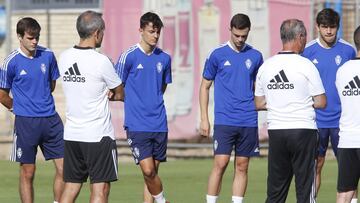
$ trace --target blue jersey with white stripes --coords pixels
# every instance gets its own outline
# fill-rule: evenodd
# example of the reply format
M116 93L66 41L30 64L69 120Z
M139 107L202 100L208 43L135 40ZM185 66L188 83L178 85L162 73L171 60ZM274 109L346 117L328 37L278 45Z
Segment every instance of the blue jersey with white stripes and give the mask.
M319 39L315 39L307 44L305 49L302 55L310 60L315 65L318 70L320 74L327 98L327 104L326 108L322 109L316 109L316 122L318 128L339 128L339 121L341 113L341 106L340 101L335 84L336 74L339 67L349 60L355 58L356 54L355 49L349 43L342 39L338 39L336 43L330 48L326 48L321 45Z
M55 109L54 100L51 91L51 81L56 80L59 76L59 72L55 56L51 50L38 46L34 57L30 58L23 53L20 48L12 52L5 60L1 68L0 81L0 88L5 89L10 89L13 97L13 111L15 115L30 117L45 117L55 115Z
M131 131L156 132L168 132L167 120L163 97L163 86L172 82L171 69L171 59L169 55L158 48L155 48L151 54L146 54L141 48L139 44L137 44L129 49L121 55L116 65L116 70L122 81L125 86L125 99L124 103L125 109L125 120L124 127Z
M250 46L246 44L240 52L234 50L231 46L230 41L226 44L224 44L212 51L206 60L203 75L205 79L214 81L215 119L214 124L219 125L225 125L245 127L257 127L257 111L255 110L254 97L254 84L257 72L263 62L263 58L261 53Z

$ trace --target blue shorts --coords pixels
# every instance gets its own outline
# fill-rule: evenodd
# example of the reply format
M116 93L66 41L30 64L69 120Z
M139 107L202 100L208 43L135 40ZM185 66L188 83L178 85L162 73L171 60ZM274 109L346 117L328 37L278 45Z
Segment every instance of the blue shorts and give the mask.
M161 162L165 162L166 160L166 154L168 137L168 133L166 132L144 132L130 131L126 130L127 136L127 140L130 147L136 164L139 164L140 161L149 157L153 157L154 159L159 161Z
M15 116L15 124L13 146L10 159L14 161L26 164L34 164L36 159L37 149L39 145L46 160L54 159L63 158L64 154L63 125L62 121L58 114L47 117L31 117Z
M230 155L235 145L235 156L251 157L252 156L259 156L259 150L258 127L240 127L234 126L218 125L214 125L214 136L213 140L214 148L214 154L216 155L223 154Z
M336 157L337 153L337 148L339 140L339 128L319 128L318 131L319 135L319 139L318 156L323 157L325 157L326 153L328 147L329 139L330 138L332 148L335 155Z

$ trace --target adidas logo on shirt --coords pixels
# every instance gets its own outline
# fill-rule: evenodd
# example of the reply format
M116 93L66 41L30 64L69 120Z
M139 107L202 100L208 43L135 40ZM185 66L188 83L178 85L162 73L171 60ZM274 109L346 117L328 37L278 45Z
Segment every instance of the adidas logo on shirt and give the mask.
M141 65L143 64L139 64L137 67L137 69L142 69L145 68Z
M224 66L230 66L231 65L229 61L227 60L224 64Z
M360 94L360 90L359 92L360 86L360 81L358 76L356 76L349 82L350 83L343 88L346 89L342 91L342 95L345 96L359 96Z
M28 73L24 70L25 69L21 70L20 75L26 75Z
M74 62L73 66L68 69L69 70L65 72L65 76L63 76L63 81L68 82L79 82L84 83L85 81L85 77L81 77L81 75L76 62L75 64Z
M316 58L311 62L314 64L318 64L319 63Z
M267 86L267 87L269 90L274 89L294 89L294 84L290 83L288 79L283 70L281 70L278 74L274 76L274 78L270 80L270 82Z

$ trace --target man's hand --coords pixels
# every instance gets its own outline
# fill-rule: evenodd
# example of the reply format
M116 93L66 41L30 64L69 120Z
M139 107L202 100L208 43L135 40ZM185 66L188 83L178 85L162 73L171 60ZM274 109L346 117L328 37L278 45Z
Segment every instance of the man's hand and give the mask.
M200 126L200 134L205 137L209 137L210 135L210 125L209 121L201 121Z

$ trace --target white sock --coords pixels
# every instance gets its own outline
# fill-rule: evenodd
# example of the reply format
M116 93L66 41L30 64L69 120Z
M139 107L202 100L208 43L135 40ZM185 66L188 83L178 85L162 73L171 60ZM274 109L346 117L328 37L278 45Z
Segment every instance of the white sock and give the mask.
M59 203L56 201L52 202L55 203Z
M166 203L166 200L163 194L163 192L161 192L157 195L155 195L153 196L156 202L157 203Z
M218 196L206 195L206 202L209 203L216 203Z
M357 202L358 199L357 198L353 198L351 201L351 203L357 203L358 201Z
M243 197L237 196L232 196L232 203L242 203L243 201Z

